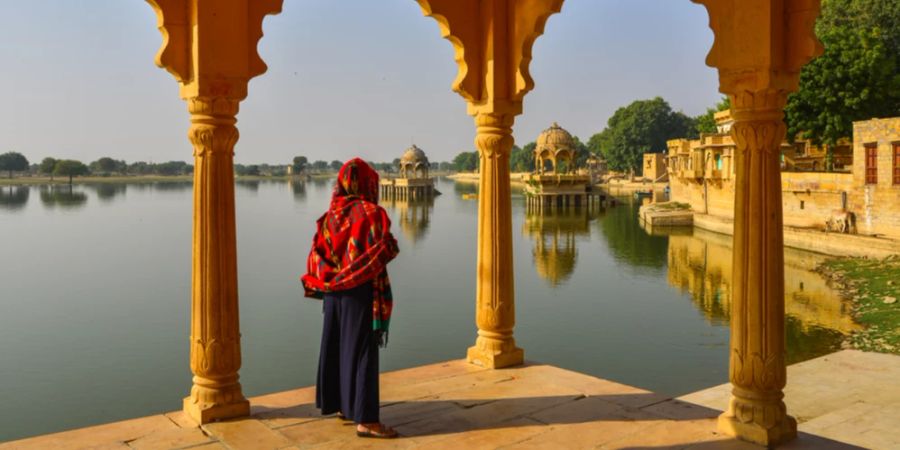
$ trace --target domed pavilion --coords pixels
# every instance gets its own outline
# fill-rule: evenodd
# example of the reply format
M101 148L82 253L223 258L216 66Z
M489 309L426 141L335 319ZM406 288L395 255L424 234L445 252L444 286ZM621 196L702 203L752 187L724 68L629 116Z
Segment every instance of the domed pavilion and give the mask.
M403 200L412 200L432 198L439 194L434 188L434 180L429 175L430 163L424 151L415 145L411 145L400 158L399 168L399 176L395 178L385 178L381 180L380 194L383 199Z
M406 150L400 160L400 165L399 169L401 178L428 178L430 163L424 151L413 144L411 147Z
M601 201L602 197L593 194L590 175L576 172L577 146L575 139L569 132L554 122L551 127L545 130L538 136L534 153L534 172L523 177L526 186L525 191L528 210L547 210L584 207L591 208L596 200Z
M554 122L551 127L545 130L538 136L534 152L535 164L535 173L544 174L548 161L550 164L550 173L574 173L576 152L576 147L575 140L568 131L564 129ZM564 164L564 167L560 168L560 164Z

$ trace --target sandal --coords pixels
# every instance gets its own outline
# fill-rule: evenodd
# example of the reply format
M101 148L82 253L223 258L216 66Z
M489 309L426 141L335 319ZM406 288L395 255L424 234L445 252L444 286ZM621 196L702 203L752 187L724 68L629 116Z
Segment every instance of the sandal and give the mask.
M343 413L339 412L338 412L335 417L342 421L351 421L353 420L343 415Z
M397 438L399 435L396 430L379 423L376 430L368 426L364 425L365 431L360 431L357 427L357 436L367 438L377 438L388 439Z

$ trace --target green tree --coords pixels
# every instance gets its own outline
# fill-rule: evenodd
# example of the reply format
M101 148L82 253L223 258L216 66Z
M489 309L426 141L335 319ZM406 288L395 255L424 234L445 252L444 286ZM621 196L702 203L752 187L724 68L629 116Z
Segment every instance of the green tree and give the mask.
M330 164L330 168L336 172L340 170L343 165L342 161L336 160L332 160Z
M531 172L533 167L533 152L529 152L518 146L513 146L510 156L510 172Z
M802 69L798 91L790 96L785 111L789 140L798 137L811 139L814 143L835 144L839 139L852 136L852 122L877 117L895 116L900 114L900 3L895 0L823 0L821 16L816 25L816 33L826 49L823 54ZM826 169L831 170L831 155L826 155Z
M8 178L12 178L12 173L15 172L26 171L29 167L29 163L26 157L20 153L16 152L8 152L0 155L0 171L8 171Z
M107 175L111 173L116 172L119 167L119 165L117 161L109 157L103 157L89 164L90 170L94 173L101 173Z
M163 163L155 164L153 167L153 172L159 175L168 176L186 175L193 172L193 166L189 165L183 161L169 161Z
M45 175L49 175L53 182L53 173L58 160L54 158L50 157L45 157L41 162L38 167L38 172Z
M698 116L694 119L696 124L695 128L698 135L701 133L714 133L718 132L714 116L715 113L730 109L731 105L730 98L726 96L721 98L721 99L713 108L707 108L706 113Z
M303 173L306 169L308 165L308 161L307 157L303 156L297 156L293 158L292 165L292 172L295 174L299 174Z
M588 148L593 146L607 161L611 169L619 171L631 171L639 169L642 162L643 154L649 152L662 152L667 148L666 141L673 138L692 136L695 129L693 119L680 112L675 112L663 98L657 97L650 100L640 100L618 109L608 121L607 128L597 135L590 137Z
M54 175L61 176L67 176L69 179L69 184L72 185L73 177L78 176L86 175L89 171L88 167L80 161L74 160L59 160L54 169Z
M321 172L327 169L329 164L325 161L321 160L318 160L313 163L313 167L317 172Z
M454 158L453 163L456 170L462 172L472 172L476 170L478 166L479 158L478 153L473 151L474 152L461 152Z

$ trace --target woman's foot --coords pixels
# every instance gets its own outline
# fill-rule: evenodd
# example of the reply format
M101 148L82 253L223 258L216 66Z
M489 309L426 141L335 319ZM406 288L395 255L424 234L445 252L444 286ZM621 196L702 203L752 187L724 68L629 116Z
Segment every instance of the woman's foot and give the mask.
M367 424L357 424L357 436L371 438L395 438L399 436L396 430L380 423L371 423Z
M337 418L342 421L350 421L351 419L345 416L342 412L338 412L336 415Z

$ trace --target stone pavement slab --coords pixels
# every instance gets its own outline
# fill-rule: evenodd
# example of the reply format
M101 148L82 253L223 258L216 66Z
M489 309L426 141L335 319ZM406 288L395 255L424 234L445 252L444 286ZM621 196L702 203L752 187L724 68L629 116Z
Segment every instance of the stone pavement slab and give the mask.
M760 448L717 433L716 418L728 400L727 384L675 399L630 386L534 362L510 369L489 370L459 361L451 361L382 374L382 420L396 427L403 436L397 440L357 439L354 424L319 415L314 406L314 386L252 398L251 417L197 426L179 411L0 444L0 449L95 449L99 448L140 449L303 449L307 448L476 449L547 449L570 448L653 450L674 448L746 450ZM900 357L847 351L789 367L787 396L788 410L803 417L800 438L781 448L795 450L828 450L864 448L899 449L897 418L900 414Z

